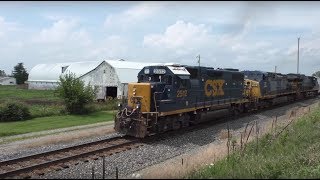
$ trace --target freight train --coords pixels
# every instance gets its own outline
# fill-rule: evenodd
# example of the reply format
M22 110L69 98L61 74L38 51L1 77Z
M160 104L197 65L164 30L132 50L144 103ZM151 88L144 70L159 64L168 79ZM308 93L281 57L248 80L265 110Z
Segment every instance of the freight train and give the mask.
M221 109L227 109L233 114L237 114L275 105L279 103L297 100L318 95L319 86L316 78L299 74L285 74L256 71L240 71L237 69L215 69L211 67L195 66L190 66L174 64L169 65L145 66L138 74L138 83L128 83L128 93L126 102L119 104L119 110L115 117L115 130L124 134L140 138L197 124L202 120L201 116L208 111L213 111Z

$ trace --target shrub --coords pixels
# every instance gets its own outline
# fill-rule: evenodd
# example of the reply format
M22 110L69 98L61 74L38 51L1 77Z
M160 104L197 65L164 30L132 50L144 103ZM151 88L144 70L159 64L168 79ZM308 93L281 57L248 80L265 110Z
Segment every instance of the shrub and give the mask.
M18 121L29 119L31 118L31 114L28 107L26 105L19 102L7 102L0 107L0 120L1 122Z
M95 90L89 85L85 86L83 81L78 78L75 77L75 74L67 74L64 76L60 76L60 81L58 86L56 90L57 95L60 97L64 99L65 106L67 111L72 114L85 114L89 112L89 109L86 108L86 105L94 101L95 97Z

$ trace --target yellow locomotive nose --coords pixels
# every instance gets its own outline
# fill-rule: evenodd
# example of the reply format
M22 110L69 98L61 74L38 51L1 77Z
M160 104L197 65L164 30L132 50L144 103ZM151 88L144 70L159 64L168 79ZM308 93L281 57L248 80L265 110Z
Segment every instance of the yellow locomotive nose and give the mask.
M129 83L128 86L128 105L134 108L138 108L136 107L139 106L141 112L150 112L150 103L151 91L151 87L150 83Z
M257 99L261 98L261 92L259 82L253 80L247 79L244 80L246 89L245 88L244 94L251 99Z

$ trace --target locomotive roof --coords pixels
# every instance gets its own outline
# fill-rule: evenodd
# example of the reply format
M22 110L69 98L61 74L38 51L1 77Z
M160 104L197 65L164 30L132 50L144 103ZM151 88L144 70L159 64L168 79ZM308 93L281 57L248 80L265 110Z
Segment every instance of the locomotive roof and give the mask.
M216 68L216 69L212 67L201 66L197 66L183 65L183 66L187 68L200 69L198 68L204 69L202 68L209 70L214 70L225 71L229 71L240 72L239 69L229 68Z
M244 73L249 73L262 74L266 74L268 73L264 71L254 70L243 70L245 71L240 71Z

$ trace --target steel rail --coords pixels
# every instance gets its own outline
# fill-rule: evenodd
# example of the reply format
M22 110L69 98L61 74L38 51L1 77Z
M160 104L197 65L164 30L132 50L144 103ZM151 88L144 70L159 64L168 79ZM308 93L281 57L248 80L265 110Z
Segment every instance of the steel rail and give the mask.
M28 156L8 160L0 162L0 168L0 169L4 169L5 168L1 168L2 167L10 165L19 165L19 163L24 162L33 161L31 160L36 160L39 158L48 156L53 155L58 155L63 152L68 152L72 150L77 150L80 148L84 148L89 147L93 145L97 145L103 143L110 143L111 146L104 147L92 150L86 151L82 153L73 155L67 154L65 154L66 157L59 158L51 160L41 163L24 167L22 167L18 169L11 170L0 173L0 178L3 178L21 174L22 173L29 172L33 170L46 168L54 165L83 157L85 157L94 154L112 150L129 145L142 141L140 139L132 138L114 137L116 138L112 138L93 142L65 148L60 149L46 152ZM119 144L113 144L111 143L123 139L127 141Z

